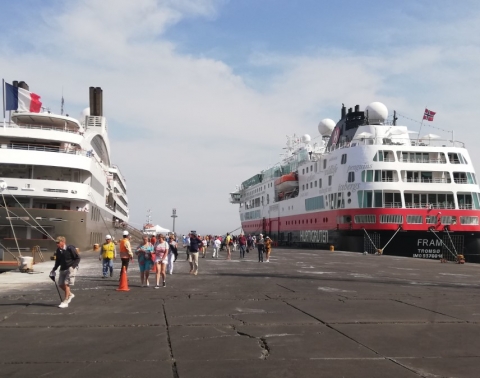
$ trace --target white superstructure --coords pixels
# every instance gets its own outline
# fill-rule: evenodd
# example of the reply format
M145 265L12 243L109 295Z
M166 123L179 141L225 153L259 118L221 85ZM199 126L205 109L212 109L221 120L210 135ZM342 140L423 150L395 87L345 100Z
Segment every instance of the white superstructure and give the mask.
M107 119L102 115L101 102L101 88L93 88L93 99L91 87L90 105L96 108L91 115L89 107L84 111L79 119L47 112L40 113L12 112L10 121L0 128L0 179L5 180L9 187L3 192L7 207L17 215L9 218L13 221L15 234L24 250L34 245L40 245L43 249L52 250L52 245L42 228L51 236L63 235L67 237L67 242L84 249L103 241L105 235L128 220L128 200L125 180L118 167L112 164ZM7 241L14 236L2 204L3 213L0 213L0 237L5 245L15 245ZM26 209L35 220L28 216L22 207Z

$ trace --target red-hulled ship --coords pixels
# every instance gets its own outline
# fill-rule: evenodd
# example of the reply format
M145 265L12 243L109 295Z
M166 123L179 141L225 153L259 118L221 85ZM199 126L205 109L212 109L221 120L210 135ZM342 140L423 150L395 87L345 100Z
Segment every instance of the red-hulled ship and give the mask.
M286 155L282 162L244 181L237 192L231 193L231 202L240 205L239 211L244 233L265 233L280 245L302 245L321 248L332 246L341 250L437 259L444 258L452 260L463 254L469 262L480 262L480 190L469 154L463 143L451 140L443 140L432 134L411 138L412 132L405 126L397 125L395 115L392 122L388 122L388 110L382 103L369 104L363 112L358 105L348 110L342 106L342 117L338 123L326 118L318 126L321 136L315 144L308 135L288 138Z

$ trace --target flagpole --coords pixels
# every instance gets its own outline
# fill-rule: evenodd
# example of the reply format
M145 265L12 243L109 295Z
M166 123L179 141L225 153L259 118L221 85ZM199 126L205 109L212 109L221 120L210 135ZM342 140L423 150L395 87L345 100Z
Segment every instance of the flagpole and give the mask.
M3 105L3 125L4 129L6 126L5 115L6 110L5 93L5 81L2 77L2 87L3 101L2 99Z
M417 138L417 144L418 142L420 137L421 129L423 125L423 123L425 116L425 111L427 108L427 106L425 106L424 115L422 116L422 120L420 126L419 132Z

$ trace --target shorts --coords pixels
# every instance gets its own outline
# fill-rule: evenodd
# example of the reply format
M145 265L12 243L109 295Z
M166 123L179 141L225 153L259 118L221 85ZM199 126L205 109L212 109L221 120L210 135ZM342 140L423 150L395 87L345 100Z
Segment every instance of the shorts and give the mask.
M75 278L77 270L76 268L70 267L69 269L65 270L60 270L59 274L58 285L66 285L73 286L75 281Z

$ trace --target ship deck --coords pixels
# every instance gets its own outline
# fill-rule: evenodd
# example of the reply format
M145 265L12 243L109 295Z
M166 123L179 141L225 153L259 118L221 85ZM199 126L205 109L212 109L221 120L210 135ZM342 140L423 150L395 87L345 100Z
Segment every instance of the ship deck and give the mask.
M179 256L173 276L167 276L167 288L140 288L137 263L132 263L129 275L131 292L116 292L119 262L113 279L101 279L101 267L96 254L84 253L74 291L76 297L67 309L58 309L58 293L47 275L53 265L52 261L35 265L35 274L8 273L0 274L0 347L2 351L0 377L57 376L124 377L156 375L175 378L230 377L403 377L407 378L435 376L477 377L480 364L480 266L476 264L457 264L389 256L362 255L358 253L284 249L274 249L270 263L258 263L256 251L250 252L242 262L234 252L232 261L225 260L225 251L220 259L212 261L210 249L206 259L200 259L199 276L191 276L183 252Z

